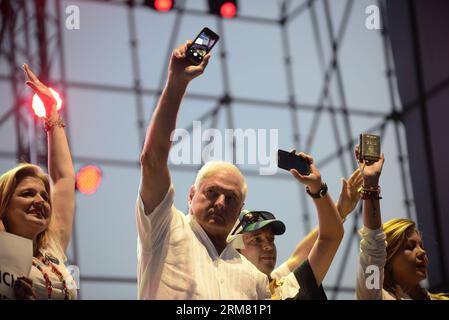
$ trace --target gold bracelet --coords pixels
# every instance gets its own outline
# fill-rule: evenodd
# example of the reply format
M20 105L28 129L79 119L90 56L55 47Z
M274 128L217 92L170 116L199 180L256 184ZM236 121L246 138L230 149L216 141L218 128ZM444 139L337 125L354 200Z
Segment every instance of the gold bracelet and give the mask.
M362 185L357 191L360 193L362 201L363 200L367 200L382 199L381 195L380 197L381 190L380 186L364 186Z
M381 190L380 186L373 186L375 187L367 186L363 186L363 185L357 190L359 193L368 192L379 192L379 194Z
M61 116L60 115L58 119L53 121L49 119L45 118L44 125L44 129L47 133L49 131L55 126L62 128L66 127L65 126L65 124L63 121Z

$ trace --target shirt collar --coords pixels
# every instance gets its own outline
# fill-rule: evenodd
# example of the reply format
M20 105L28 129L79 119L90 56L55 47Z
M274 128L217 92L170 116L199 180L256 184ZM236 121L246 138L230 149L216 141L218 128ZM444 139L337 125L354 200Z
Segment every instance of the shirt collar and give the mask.
M229 250L236 252L234 246L227 240L227 244L221 254L219 255L214 245L207 234L201 226L193 217L191 214L188 214L187 219L193 231L198 238L205 246L208 251L210 256L214 259L220 257L222 258L230 254ZM230 255L234 257L234 254Z

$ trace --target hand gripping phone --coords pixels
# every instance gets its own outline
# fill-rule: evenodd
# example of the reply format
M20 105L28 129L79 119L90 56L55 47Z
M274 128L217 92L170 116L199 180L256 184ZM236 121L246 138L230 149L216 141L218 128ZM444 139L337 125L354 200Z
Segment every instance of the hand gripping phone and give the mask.
M210 28L205 27L198 35L193 42L188 48L186 53L186 57L192 64L196 65L200 65L206 55L213 47L218 41L220 37L216 33L209 29Z
M301 175L309 175L311 172L310 165L307 160L307 159L301 156L297 155L293 153L278 149L278 167L289 171L292 169L296 169Z

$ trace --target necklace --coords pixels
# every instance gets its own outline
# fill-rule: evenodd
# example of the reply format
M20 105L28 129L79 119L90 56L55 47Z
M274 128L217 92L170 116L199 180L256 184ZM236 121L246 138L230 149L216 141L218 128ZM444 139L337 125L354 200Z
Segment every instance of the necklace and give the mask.
M68 290L67 285L62 273L60 272L53 262L55 260L54 259L46 254L45 257L40 256L39 259L42 263L50 268L53 273L57 276L59 280L62 284L64 295L64 300L68 300L70 299L70 295ZM51 298L53 289L53 285L47 272L37 263L33 261L32 265L36 267L42 274L46 283L47 292L47 296L50 301Z

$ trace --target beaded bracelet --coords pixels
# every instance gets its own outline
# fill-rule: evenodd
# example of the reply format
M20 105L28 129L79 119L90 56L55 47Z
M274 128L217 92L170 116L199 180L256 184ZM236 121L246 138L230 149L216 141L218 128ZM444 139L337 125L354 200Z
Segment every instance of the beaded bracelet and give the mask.
M382 199L382 198L378 192L363 192L361 198L364 200L375 200Z
M381 188L379 186L373 187L369 187L363 186L360 188L361 198L364 200L369 200L382 199L382 197L380 197Z
M53 121L49 119L45 118L44 126L44 130L47 132L49 131L55 126L62 128L66 127L65 126L65 124L63 121L61 117L57 118L59 119Z

